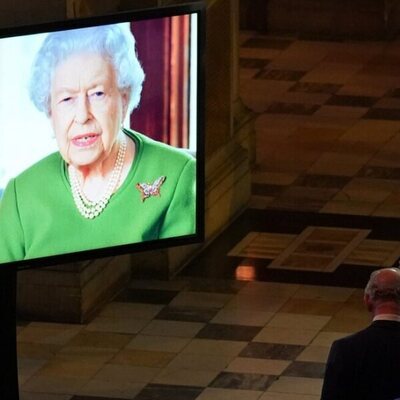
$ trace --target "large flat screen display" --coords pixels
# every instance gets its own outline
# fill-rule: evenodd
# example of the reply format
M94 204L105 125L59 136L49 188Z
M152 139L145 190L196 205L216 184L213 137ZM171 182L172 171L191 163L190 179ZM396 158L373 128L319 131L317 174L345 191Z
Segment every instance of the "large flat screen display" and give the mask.
M202 76L204 11L201 2L189 6L158 9L0 31L0 265L36 266L200 241L203 235L204 152L203 147L203 80Z

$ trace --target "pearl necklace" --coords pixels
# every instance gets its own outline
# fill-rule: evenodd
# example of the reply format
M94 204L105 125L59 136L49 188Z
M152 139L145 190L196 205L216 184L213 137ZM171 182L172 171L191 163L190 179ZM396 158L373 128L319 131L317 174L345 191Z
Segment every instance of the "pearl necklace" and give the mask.
M93 201L87 198L82 189L79 180L76 168L70 164L68 170L73 198L76 206L82 216L88 219L93 219L99 215L105 208L107 206L112 195L115 191L119 183L121 176L124 163L127 146L127 142L124 135L124 138L119 147L114 167L111 173L111 175L106 188L99 200Z

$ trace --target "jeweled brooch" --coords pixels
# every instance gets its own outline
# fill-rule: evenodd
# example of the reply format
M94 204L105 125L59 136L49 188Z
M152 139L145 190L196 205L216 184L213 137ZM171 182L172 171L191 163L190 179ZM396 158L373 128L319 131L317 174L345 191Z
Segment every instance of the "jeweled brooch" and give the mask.
M165 176L161 176L155 180L152 184L150 183L138 183L136 184L136 188L140 191L141 195L141 199L143 203L147 198L154 196L160 196L160 189L161 185L165 182L166 178Z

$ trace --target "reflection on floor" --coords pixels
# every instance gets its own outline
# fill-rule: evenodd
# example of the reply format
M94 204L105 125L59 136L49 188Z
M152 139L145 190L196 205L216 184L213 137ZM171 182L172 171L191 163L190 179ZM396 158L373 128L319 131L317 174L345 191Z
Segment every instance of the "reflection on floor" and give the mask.
M19 322L18 331L19 373L22 400L107 400L111 399L160 400L318 400L326 358L331 341L368 325L369 317L362 303L363 288L371 271L380 266L397 265L400 254L400 225L396 219L400 214L400 56L400 41L381 43L321 42L275 38L244 32L241 49L241 90L245 104L257 113L257 164L253 176L253 197L250 208L235 221L230 228L176 278L170 281L135 280L88 325Z

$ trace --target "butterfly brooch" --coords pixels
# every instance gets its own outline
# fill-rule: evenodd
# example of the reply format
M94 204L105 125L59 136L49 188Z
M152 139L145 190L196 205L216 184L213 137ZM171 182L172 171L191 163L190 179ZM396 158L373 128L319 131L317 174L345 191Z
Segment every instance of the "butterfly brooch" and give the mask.
M148 183L138 183L136 184L136 188L140 191L141 195L141 199L143 203L147 198L148 198L152 196L160 196L160 189L161 185L165 182L166 178L165 176L161 176L155 180L152 184Z

